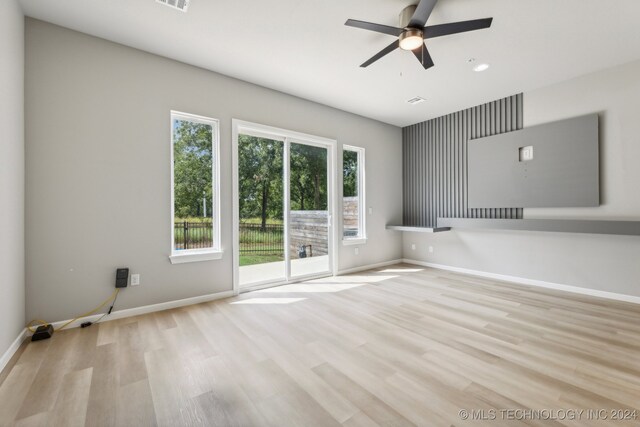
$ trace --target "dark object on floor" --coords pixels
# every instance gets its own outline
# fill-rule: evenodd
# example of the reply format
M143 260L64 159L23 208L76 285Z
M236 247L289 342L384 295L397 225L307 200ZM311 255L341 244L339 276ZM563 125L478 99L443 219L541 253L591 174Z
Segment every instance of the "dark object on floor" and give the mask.
M46 325L42 325L37 328L32 337L31 341L37 341L51 338L54 332L54 327L50 324Z

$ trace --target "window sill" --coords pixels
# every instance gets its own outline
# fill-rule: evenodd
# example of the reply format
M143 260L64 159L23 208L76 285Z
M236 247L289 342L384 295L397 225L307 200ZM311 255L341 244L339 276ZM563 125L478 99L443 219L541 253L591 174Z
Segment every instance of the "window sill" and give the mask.
M169 258L172 264L178 264L194 262L208 261L213 260L217 260L221 259L223 255L223 251L219 250L202 250L200 251L196 250L190 251L182 253L176 253L172 254Z
M343 238L342 243L342 244L346 246L351 245L359 245L366 244L367 240L367 238Z

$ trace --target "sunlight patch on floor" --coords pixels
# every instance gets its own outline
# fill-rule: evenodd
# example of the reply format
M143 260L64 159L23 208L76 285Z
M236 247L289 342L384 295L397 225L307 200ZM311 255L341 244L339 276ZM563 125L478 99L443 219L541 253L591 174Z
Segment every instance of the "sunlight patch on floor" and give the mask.
M380 273L412 273L424 271L424 269L420 268L391 268L389 269L381 270Z
M311 284L318 283L326 284L355 283L364 284L371 283L375 283L399 277L398 275L382 275L377 274L373 275L352 275L338 276L329 278L317 279L306 282Z
M251 298L242 300L229 303L232 305L241 304L289 304L305 300L307 298Z
M285 285L254 291L254 293L331 293L338 292L366 285L362 283L310 283L302 283Z

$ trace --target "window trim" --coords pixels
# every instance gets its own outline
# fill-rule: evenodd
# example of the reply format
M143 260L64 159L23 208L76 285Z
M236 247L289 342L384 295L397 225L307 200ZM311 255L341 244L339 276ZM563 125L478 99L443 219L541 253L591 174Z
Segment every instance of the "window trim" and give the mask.
M343 183L341 195L342 193L342 215L344 211L344 151L352 151L357 153L358 170L357 174L358 182L358 213L359 217L358 232L357 236L344 237L344 219L343 217L341 226L342 232L342 239L343 245L354 245L365 244L367 240L366 223L366 192L365 169L365 148L344 144L342 148L343 153L342 176Z
M214 260L222 258L221 237L220 174L220 123L218 119L171 110L170 115L170 220L171 224L170 233L171 237L170 244L170 254L169 258L172 264ZM194 122L212 126L212 153L214 158L212 162L212 219L213 244L211 248L200 248L175 251L175 208L174 167L174 136L173 123L175 119Z

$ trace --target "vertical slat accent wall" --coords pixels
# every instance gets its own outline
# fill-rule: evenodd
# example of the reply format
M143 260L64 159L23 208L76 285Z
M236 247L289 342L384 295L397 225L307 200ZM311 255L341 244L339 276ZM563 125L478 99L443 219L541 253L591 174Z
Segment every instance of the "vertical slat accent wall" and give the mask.
M506 98L409 126L403 128L403 224L408 226L435 227L439 217L522 219L522 208L472 209L468 207L467 140L523 129L523 94L518 94Z

